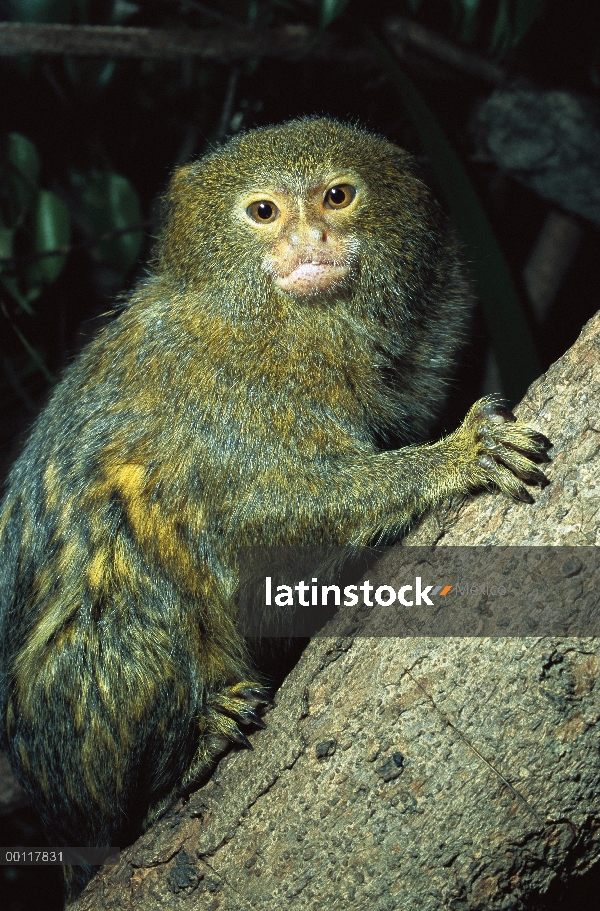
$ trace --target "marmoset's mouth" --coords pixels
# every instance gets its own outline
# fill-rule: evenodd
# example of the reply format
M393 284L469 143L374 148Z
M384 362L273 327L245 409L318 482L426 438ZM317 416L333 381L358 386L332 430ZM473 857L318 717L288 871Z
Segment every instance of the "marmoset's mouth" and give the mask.
M326 290L346 276L350 267L344 263L337 263L329 259L312 259L298 262L290 271L285 274L277 273L276 282L279 288L285 291L301 294L308 294Z

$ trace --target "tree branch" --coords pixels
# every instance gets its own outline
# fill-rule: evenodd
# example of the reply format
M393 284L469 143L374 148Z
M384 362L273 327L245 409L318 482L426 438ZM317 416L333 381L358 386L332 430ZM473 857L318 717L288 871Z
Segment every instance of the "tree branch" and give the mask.
M341 41L334 33L314 33L304 24L290 24L276 29L260 30L239 26L219 29L165 29L137 27L9 23L0 23L0 57L27 54L128 57L163 59L179 59L188 55L209 61L228 63L250 56L296 58L311 56L346 62L373 65L373 57L367 49ZM505 70L496 64L450 41L418 23L403 17L393 17L384 22L384 30L398 57L402 59L408 46L471 76L499 85L504 85L508 78Z
M202 60L226 63L250 57L283 57L289 59L298 59L308 55L351 63L366 62L372 65L371 55L368 51L359 47L348 46L331 35L315 34L306 25L292 24L270 30L254 30L249 28L188 30L135 27L53 24L37 25L14 23L0 23L0 56L14 56L28 54L125 57L134 58L177 59L191 56Z
M417 22L403 17L392 17L385 22L384 31L397 56L401 59L404 55L405 46L407 45L437 59L453 68L469 75L497 85L504 85L508 79L508 75L502 67L447 39Z
M89 884L72 911L97 911L114 907L236 910L257 907L264 911L347 908L494 911L541 901L551 888L567 884L595 864L600 843L600 769L597 762L597 738L600 721L600 639L552 637L502 638L330 636L312 641L278 693L276 707L266 715L267 728L253 736L254 751L233 752L222 761L210 783L182 802ZM600 518L598 401L600 394L600 313L587 325L575 346L530 388L519 415L553 438L552 485L537 495L535 505L514 504L490 493L458 506L450 524L447 509L431 517L405 543L433 544L599 543ZM389 561L405 559L406 546L389 553Z

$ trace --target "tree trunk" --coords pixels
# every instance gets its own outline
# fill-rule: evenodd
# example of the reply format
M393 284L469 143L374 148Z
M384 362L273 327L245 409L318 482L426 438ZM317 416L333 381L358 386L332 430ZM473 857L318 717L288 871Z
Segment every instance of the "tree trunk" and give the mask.
M592 867L600 840L600 765L598 761L600 639L538 636L526 638L317 637L313 640L277 694L277 706L266 715L267 729L252 736L254 750L231 753L220 764L211 781L166 816L90 883L72 910L158 908L278 911L282 909L456 910L542 908L546 894ZM551 481L530 507L487 493L428 517L403 544L600 544L600 416L600 313L588 323L574 347L531 387L517 414L554 440L553 461L546 471Z

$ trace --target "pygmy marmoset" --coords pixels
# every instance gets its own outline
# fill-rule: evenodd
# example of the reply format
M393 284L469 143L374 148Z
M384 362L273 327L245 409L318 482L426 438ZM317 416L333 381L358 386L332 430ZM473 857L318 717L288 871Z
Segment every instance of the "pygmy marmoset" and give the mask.
M149 273L134 290L120 314L86 347L58 385L11 473L0 519L1 738L18 778L40 812L52 845L123 845L136 836L164 807L203 775L230 740L243 743L269 697L257 684L236 621L236 549L241 545L362 544L404 527L412 518L452 494L489 486L530 502L522 481L542 484L547 440L486 399L474 405L457 431L434 444L418 445L438 410L472 302L457 239L405 151L354 126L315 117L250 131L174 173L166 199L165 222ZM73 867L68 891L73 898L91 873Z

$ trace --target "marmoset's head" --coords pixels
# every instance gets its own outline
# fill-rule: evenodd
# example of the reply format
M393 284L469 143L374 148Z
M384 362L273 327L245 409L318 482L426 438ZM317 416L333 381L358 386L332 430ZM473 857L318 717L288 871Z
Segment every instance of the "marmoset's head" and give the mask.
M441 241L443 217L425 185L415 176L410 155L382 138L357 127L322 118L305 118L247 132L175 173L167 195L167 220L158 249L157 268L168 272L182 288L205 287L253 295L255 301L272 294L289 296L297 300L354 295L358 289L371 296L389 284L418 287L428 263L428 248Z

